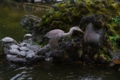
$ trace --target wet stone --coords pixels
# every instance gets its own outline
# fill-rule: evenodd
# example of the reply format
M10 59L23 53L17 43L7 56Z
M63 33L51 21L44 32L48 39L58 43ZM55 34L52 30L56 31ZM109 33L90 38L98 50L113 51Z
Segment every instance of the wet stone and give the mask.
M89 23L86 28L84 36L84 43L93 43L94 44L101 45L101 43L103 39L102 40L104 32L103 29L96 29L92 23Z

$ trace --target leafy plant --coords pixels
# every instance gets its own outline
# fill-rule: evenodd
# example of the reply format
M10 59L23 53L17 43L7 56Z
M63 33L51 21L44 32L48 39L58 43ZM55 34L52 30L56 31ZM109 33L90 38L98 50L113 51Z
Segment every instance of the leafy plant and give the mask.
M112 43L114 47L118 45L117 44L116 42L119 37L118 35L114 36L109 36L109 39Z
M119 24L120 24L120 17L116 16L117 17L113 17L112 20L114 23Z

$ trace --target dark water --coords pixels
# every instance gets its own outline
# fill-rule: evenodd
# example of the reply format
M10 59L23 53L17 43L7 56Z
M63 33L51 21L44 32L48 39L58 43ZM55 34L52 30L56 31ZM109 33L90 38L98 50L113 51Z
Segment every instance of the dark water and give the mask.
M66 65L52 65L52 63L46 62L41 62L38 64L30 66L24 66L8 64L7 60L6 62L5 56L0 56L0 78L3 80L120 80L120 72L116 70L118 69L113 69L106 67L102 67L102 66L97 67L89 65L85 66L76 64ZM0 6L0 39L2 39L4 37L9 36L13 38L18 41L20 41L23 37L25 33L23 28L19 25L19 22L24 15L28 14L28 12L23 10L16 7L6 7ZM43 14L43 12L37 12L32 14L35 14L33 15L42 16Z
M31 66L25 66L15 65L11 65L7 63L6 63L5 59L1 58L0 69L0 76L2 80L119 80L120 78L120 71L119 73L116 69L112 69L105 67L97 67L89 65L85 66L76 64L72 65L74 64L64 65L50 65L52 64L47 62L42 63L42 62L38 64Z

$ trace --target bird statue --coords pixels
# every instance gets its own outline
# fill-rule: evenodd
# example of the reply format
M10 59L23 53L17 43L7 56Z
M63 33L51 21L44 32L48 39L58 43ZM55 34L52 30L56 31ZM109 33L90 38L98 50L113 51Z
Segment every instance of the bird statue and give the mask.
M63 30L59 29L55 29L50 31L46 33L45 37L49 38L50 40L49 41L49 45L52 46L50 47L54 49L59 48L58 45L58 40L61 38L66 37L72 35L73 31L76 30L81 32L84 33L78 26L73 26L75 27L71 27L68 33L65 33Z
M33 44L32 37L32 35L30 34L25 34L24 37L23 42L29 44Z

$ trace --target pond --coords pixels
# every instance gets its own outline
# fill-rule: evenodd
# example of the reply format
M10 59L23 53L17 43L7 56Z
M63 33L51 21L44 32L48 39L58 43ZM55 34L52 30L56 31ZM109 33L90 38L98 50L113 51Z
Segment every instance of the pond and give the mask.
M22 66L18 65L10 64L6 61L5 56L0 56L0 80L119 80L120 78L120 72L116 70L118 69L113 69L108 67L102 66L96 66L88 65L84 66L80 64L76 64L60 65L56 65L49 62L41 62L37 64L29 66ZM21 41L25 33L23 28L19 25L19 21L21 20L24 15L28 14L28 12L22 9L16 7L12 7L0 6L0 39L2 39L4 37L9 36L13 38L18 41ZM31 14L33 14L40 17L45 13L41 12L35 12ZM0 53L2 53L1 51Z
M86 66L80 65L75 65L77 64L73 65L72 64L66 65L50 65L52 64L47 62L42 63L32 66L26 66L12 65L12 64L10 65L7 63L6 62L3 58L0 58L1 61L0 66L0 76L2 80L119 80L120 78L120 72L117 71L117 70L105 67L101 67L101 66L96 67L91 65Z

